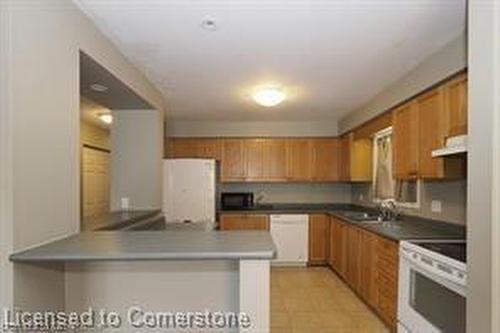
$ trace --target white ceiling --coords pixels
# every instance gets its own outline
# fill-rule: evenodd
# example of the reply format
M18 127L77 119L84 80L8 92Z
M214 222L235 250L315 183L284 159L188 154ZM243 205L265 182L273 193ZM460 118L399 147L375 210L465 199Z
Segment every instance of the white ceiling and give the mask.
M179 119L212 120L317 120L338 118L362 105L431 54L459 35L465 28L465 0L309 0L246 0L165 1L157 0L78 0L79 4L95 22L121 49L164 93L168 106L167 117ZM290 99L278 107L270 109L256 106L247 95L255 85L279 82L293 95ZM218 30L211 32L201 29L201 23L207 16L216 19Z

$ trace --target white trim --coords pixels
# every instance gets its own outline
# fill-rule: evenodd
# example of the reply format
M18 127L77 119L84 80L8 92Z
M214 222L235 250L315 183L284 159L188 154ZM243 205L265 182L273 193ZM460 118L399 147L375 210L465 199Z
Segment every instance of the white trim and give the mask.
M251 324L251 328L240 328L240 332L253 333L270 333L270 262L267 260L240 260L239 265L239 311L250 316Z
M491 280L492 298L492 332L500 332L500 296L500 267L500 171L500 63L499 59L500 55L500 43L497 38L500 37L500 6L497 1L494 5L494 33L496 42L493 46L495 64L494 71L494 101L493 126L492 151L493 155L492 160L493 164L492 169L492 210L491 214L492 244L492 252L491 256L492 260L492 282Z
M14 170L13 165L13 126L11 102L10 71L11 67L11 1L0 1L0 68L2 68L2 75L0 75L0 185L0 293L0 308L11 308L13 304L13 266L8 259L8 254L12 252L13 248L13 174ZM3 310L0 314L0 326L2 322Z

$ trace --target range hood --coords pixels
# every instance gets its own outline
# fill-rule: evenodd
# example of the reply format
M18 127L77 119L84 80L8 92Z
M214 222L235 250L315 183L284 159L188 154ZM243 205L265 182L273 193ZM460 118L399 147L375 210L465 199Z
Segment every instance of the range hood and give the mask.
M450 137L446 139L445 147L438 149L432 151L432 157L442 157L459 154L467 153L467 135L460 135L458 136Z

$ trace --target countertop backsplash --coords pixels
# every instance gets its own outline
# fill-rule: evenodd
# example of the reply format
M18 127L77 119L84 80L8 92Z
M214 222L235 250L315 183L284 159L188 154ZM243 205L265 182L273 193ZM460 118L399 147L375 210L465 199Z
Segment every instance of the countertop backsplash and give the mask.
M466 180L459 180L456 181L422 182L420 190L420 208L405 208L401 209L404 214L445 221L461 225L466 225ZM371 184L352 184L352 203L367 206L374 206L372 199L372 188ZM434 213L431 209L431 202L434 200L441 201L441 213Z
M302 183L283 184L275 183L241 183L227 184L221 184L221 192L253 192L256 200L261 197L260 204L271 203L351 203L351 185L340 183L321 183L317 184L309 183L310 184Z

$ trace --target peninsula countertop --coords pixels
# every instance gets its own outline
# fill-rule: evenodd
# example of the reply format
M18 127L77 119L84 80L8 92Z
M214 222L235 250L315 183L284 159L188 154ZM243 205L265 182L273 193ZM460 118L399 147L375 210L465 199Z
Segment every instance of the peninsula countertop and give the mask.
M60 262L83 261L127 261L150 260L272 260L277 252L270 234L265 231L221 231L171 230L169 231L140 231L128 232L120 231L84 232L30 249L12 254L9 259L14 262Z

